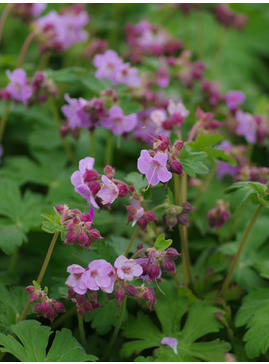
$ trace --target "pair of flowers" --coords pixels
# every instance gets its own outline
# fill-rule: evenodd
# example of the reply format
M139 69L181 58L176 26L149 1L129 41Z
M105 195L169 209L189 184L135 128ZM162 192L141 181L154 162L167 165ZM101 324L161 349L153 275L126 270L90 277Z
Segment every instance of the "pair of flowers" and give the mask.
M139 277L143 272L142 267L133 259L128 259L122 255L115 260L114 267L112 265L103 259L95 260L89 264L87 269L75 264L68 267L66 271L70 273L70 275L65 283L80 295L84 295L88 290L93 291L101 290L107 293L112 293L114 289L114 285L117 278L128 281L132 281L134 277Z

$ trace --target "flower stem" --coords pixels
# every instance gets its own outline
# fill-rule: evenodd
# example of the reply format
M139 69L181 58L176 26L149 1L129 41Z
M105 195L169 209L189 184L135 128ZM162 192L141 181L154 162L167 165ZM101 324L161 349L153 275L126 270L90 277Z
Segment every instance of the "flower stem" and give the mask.
M22 65L24 61L25 56L30 44L36 35L36 32L34 31L32 31L27 37L24 42L19 55L18 58L17 64L17 68L20 68Z
M48 250L44 261L38 277L36 281L40 285L43 278L47 268L53 250L59 234L59 232L56 232L53 237L52 239ZM19 322L23 320L26 316L30 305L31 304L30 301L28 301L22 313L18 319L17 322Z
M246 242L249 235L264 205L260 205L256 211L249 224L247 230L246 230L244 235L239 246L239 248L233 260L232 264L225 280L222 286L220 294L220 297L224 297L223 296L230 283L235 267L239 259Z
M93 158L95 158L96 150L96 139L95 130L91 130L93 131L90 131L90 156Z
M44 52L40 59L39 65L38 65L37 69L41 71L45 69L49 61L51 54L51 52L49 51L45 51L47 52Z
M76 158L70 145L65 137L60 138L62 139L63 145L66 152L72 165L76 166L77 165ZM52 97L50 97L49 100L49 104L57 127L60 133L61 124L57 108L54 101Z
M1 16L0 21L0 43L1 43L3 32L5 22L10 11L14 5L15 4L11 3L9 5L8 3L4 10Z
M186 226L185 226L178 224L178 226L181 242L182 256L183 274L183 278L185 287L188 287L189 282L191 285L193 284L191 271L189 254L188 250L187 237L187 230ZM179 176L180 175L174 174L174 186L175 192L176 204L180 206L181 202L186 201L186 175L183 175L181 184L181 188L180 190ZM181 195L180 197L180 192L181 190Z
M195 123L190 131L188 139L188 142L192 141L195 135L196 131L200 125L201 124L199 120L198 122Z
M104 357L104 361L106 360L117 337L119 330L120 330L123 319L123 318L125 311L127 299L127 297L125 297L122 302L121 305L119 317L116 325L112 336L110 341L107 347Z
M6 103L3 110L1 119L0 130L0 145L2 142L3 137L6 124L9 108L8 103Z
M9 263L8 270L8 272L11 273L13 272L16 265L17 260L18 256L18 249L19 251L18 246L12 255Z
M113 157L113 135L109 130L108 132L106 148L105 162L109 165L111 165Z
M151 225L153 231L156 238L158 237L158 233L155 223L152 221L150 221L150 225ZM143 200L141 200L140 203L143 208L145 212L149 211L147 207L147 206Z
M85 350L85 352L87 348L87 344L85 332L83 323L83 319L78 313L78 322L79 330L81 341L81 343L83 347Z
M138 225L137 227L133 233L128 245L124 254L124 256L127 256L131 248L134 241L140 230L140 228Z

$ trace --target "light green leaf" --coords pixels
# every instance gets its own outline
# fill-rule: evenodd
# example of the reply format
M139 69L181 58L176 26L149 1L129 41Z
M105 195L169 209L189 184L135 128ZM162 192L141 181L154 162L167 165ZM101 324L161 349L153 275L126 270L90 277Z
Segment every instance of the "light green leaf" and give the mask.
M159 235L159 236L155 242L154 247L157 250L164 250L168 248L172 243L173 241L171 239L165 240L165 236L166 235L163 234Z
M205 162L207 158L207 154L204 152L195 152L187 145L180 153L180 161L183 165L183 169L186 173L192 177L194 177L198 174L207 174L208 172L208 168L205 164Z
M146 187L148 183L147 182L143 175L137 172L132 172L128 174L126 178L126 181L133 184L136 191L140 191Z

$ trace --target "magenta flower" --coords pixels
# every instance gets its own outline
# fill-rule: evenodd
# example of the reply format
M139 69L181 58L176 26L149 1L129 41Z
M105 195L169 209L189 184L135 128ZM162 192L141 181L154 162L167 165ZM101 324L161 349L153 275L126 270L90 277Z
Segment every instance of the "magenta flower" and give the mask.
M138 265L134 259L127 259L125 256L121 255L116 260L114 264L114 265L117 269L117 274L119 278L123 280L132 281L134 277L139 277L143 272L142 268L139 264Z
M66 283L69 287L73 288L74 291L79 294L82 295L86 293L88 289L83 279L83 275L85 271L86 270L82 267L76 264L73 264L67 268L67 272L70 273L69 277L67 278Z
M137 123L137 118L136 114L131 114L127 116L124 116L123 111L117 106L112 106L109 110L109 116L101 121L101 124L104 128L109 129L116 135L122 135L123 133L127 133L134 129Z
M74 186L75 188L75 192L79 193L83 198L87 199L87 202L97 208L99 208L99 207L95 201L95 199L89 185L87 182L89 174L93 174L94 175L98 173L93 169L93 167L95 159L90 157L87 157L79 161L79 170L74 172L71 177L71 182Z
M66 118L68 119L70 128L73 129L77 127L83 127L88 128L90 125L90 121L89 117L86 112L83 111L83 107L88 104L86 100L82 98L76 99L71 99L68 94L65 94L65 100L70 104L68 105L63 105L61 109Z
M119 190L117 186L109 179L105 176L103 174L102 179L103 185L97 194L97 198L98 197L102 199L102 204L104 205L111 204L117 198L119 194Z
M226 95L226 101L227 107L231 110L236 110L240 104L242 104L245 100L245 95L243 92L239 91L229 91Z
M32 96L32 91L30 87L28 86L26 72L22 69L15 69L12 74L8 69L6 72L7 75L11 82L10 82L6 88L6 89L10 95L13 100L20 101L25 104L27 104L27 100Z
M155 186L160 182L164 183L169 181L172 177L172 173L168 171L166 166L167 160L167 154L163 153L156 153L154 157L150 156L147 150L142 150L139 158L138 159L137 166L138 170L146 176L149 185Z
M177 339L170 337L164 337L161 342L161 344L170 346L174 352L176 355L177 353L177 347L178 343Z
M253 144L256 142L257 124L255 121L254 117L250 114L249 113L245 113L241 110L237 110L236 113L237 128L236 131L237 134L245 137L245 138L249 143Z
M98 259L100 260L95 260L91 262L88 266L88 268L85 272L83 276L83 280L89 290L96 291L100 289L107 293L112 293L114 288L114 284L116 279L116 275L114 267L109 263L102 259Z
M97 68L95 75L98 79L101 79L106 78L112 81L114 85L117 84L116 78L115 74L119 71L123 64L123 61L114 50L108 50L103 54L99 54L95 55L93 62L95 67Z

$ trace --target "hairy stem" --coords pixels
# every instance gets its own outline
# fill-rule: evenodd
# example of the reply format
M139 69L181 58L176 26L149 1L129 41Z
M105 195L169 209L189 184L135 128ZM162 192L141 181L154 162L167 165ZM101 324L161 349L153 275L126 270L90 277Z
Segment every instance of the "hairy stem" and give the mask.
M85 350L86 352L87 346L87 342L84 328L83 319L78 313L78 322L79 330L81 341L81 343L83 347Z
M44 261L36 282L39 284L41 284L43 278L47 268L49 262L55 245L59 234L59 232L56 232L53 237L52 239L48 250ZM17 322L19 322L23 320L26 316L30 305L31 304L30 301L28 301L22 313L18 319Z
M21 49L20 53L18 57L17 66L17 68L20 68L22 65L24 61L25 56L30 44L36 35L36 32L34 31L32 31L27 37Z
M128 297L125 297L122 302L121 304L119 317L116 325L112 336L110 341L107 347L104 357L104 362L108 357L109 353L110 353L116 339L120 330L124 315L126 306L127 298Z
M134 241L140 230L140 228L138 225L137 227L133 233L128 245L124 254L124 256L127 256L131 248Z
M1 43L5 22L9 13L14 5L13 3L9 3L5 8L1 16L0 21L0 43Z
M224 297L223 296L230 283L234 270L239 259L246 242L249 235L264 205L260 205L256 211L250 222L246 231L241 241L237 252L233 260L232 264L225 280L222 286L220 294L220 297Z
M5 103L2 114L1 118L0 131L0 145L2 142L3 137L6 124L8 114L9 110L9 108L8 103Z
M76 158L72 149L68 141L65 137L60 138L62 139L63 145L66 152L72 165L76 166L77 165ZM57 108L54 101L52 97L49 98L49 103L53 117L55 121L57 127L60 133L61 124Z

